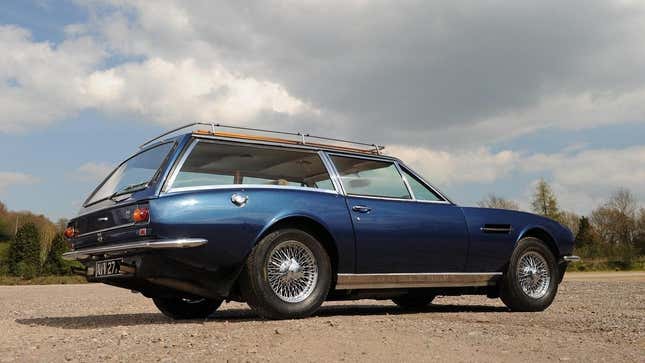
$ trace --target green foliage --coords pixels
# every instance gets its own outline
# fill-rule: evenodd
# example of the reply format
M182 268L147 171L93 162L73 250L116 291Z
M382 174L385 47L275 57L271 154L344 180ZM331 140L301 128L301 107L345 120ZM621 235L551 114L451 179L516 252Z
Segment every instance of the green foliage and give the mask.
M65 237L61 234L57 234L55 238L51 241L51 247L46 259L43 269L45 273L55 275L65 275L71 273L70 267L70 263L62 259L62 254L68 251L68 248Z
M533 211L538 214L555 220L559 220L561 216L556 197L548 183L543 178L537 183L531 204Z
M17 233L15 238L11 243L9 250L8 263L8 268L10 273L16 276L21 276L27 278L34 277L40 273L41 261L40 255L41 251L41 247L38 230L33 223L27 223L20 228Z

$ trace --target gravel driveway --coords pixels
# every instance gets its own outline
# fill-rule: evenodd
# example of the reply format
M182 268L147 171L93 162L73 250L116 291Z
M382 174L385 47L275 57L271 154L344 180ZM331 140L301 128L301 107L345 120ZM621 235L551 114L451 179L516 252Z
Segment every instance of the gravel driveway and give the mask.
M621 274L573 274L562 284L554 304L544 313L509 313L499 301L476 296L438 298L433 306L421 312L411 313L401 311L388 301L369 301L327 303L315 318L287 321L262 321L244 305L237 303L224 304L215 316L206 321L173 322L160 314L149 300L138 294L98 284L0 287L0 361L195 361L204 359L222 361L499 361L616 361L645 362L645 273Z

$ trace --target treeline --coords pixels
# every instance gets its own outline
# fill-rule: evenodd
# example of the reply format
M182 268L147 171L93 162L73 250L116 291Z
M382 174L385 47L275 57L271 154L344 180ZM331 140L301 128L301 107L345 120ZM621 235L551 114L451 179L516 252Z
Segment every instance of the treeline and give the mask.
M576 239L575 253L586 259L601 259L607 261L607 268L628 269L634 267L635 263L645 255L645 208L640 205L632 192L624 188L619 188L606 200L598 206L587 216L582 216L572 212L560 209L556 194L545 180L540 180L537 184L531 202L531 212L551 218L568 227L573 233ZM484 207L520 210L519 203L492 194L477 204Z
M67 251L67 244L63 231L67 223L66 220L60 220L56 223L52 223L49 219L42 215L35 215L29 212L16 212L8 211L5 205L0 202L0 275L7 275L16 276L28 279L42 275L65 275L71 273L70 264L62 259L62 254Z

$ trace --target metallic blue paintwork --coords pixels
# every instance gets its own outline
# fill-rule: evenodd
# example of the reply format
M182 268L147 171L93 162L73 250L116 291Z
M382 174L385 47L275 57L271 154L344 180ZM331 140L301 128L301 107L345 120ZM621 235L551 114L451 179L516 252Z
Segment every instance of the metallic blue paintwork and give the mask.
M324 227L332 237L338 254L338 272L345 273L430 272L481 272L502 271L519 239L530 230L539 229L551 237L560 256L572 253L573 237L570 231L552 220L527 213L492 209L459 207L451 203L441 204L353 197L317 191L270 188L255 188L243 189L239 187L172 193L163 193L164 183L183 151L193 138L188 134L171 139L177 146L162 167L160 177L153 181L148 189L134 193L126 200L118 203L108 200L81 209L81 215L118 205L149 201L151 216L150 225L153 235L160 238L193 237L207 238L208 246L172 252L176 257L207 270L239 267L264 232L277 222L292 217L307 218ZM510 234L485 234L479 229L485 224L509 224L514 228ZM249 195L247 206L240 208L231 203L230 198L234 192ZM367 214L351 211L353 205L364 205L373 209Z
M307 218L319 224L329 232L334 240L339 256L338 266L340 272L353 272L354 262L354 237L349 215L342 195L311 190L273 189L251 188L247 189L232 187L221 189L174 193L168 194L150 202L151 226L154 234L162 238L197 237L209 239L209 243L195 258L195 263L228 267L241 264L257 241L269 227L283 219L293 217ZM243 207L237 207L230 201L233 193L248 195L248 203Z
M489 271L503 271L505 266L517 243L528 232L534 230L540 230L550 236L557 248L560 256L571 254L573 247L573 237L570 231L556 222L547 218L524 212L485 208L463 207L463 211L468 224L470 245L466 272ZM484 233L480 228L486 224L510 224L512 231L508 234Z
M428 203L409 200L385 200L351 196L346 199L350 209L358 205L372 208L368 213L352 212L353 220L356 236L357 262L357 273L405 273L428 272L461 272L465 267L468 248L468 232L466 222L460 208L452 204Z

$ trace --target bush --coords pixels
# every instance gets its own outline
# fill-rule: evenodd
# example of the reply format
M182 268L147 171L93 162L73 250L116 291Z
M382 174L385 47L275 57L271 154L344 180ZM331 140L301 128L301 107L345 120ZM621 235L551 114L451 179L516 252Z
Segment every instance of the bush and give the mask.
M8 260L8 268L10 273L16 276L31 277L36 276L40 273L41 261L40 257L41 249L41 245L39 239L39 233L35 225L31 223L27 223L19 229L14 240L10 244Z
M66 275L72 273L70 268L71 264L63 259L62 256L63 253L67 252L68 249L65 237L61 234L58 234L53 240L51 244L51 248L47 256L44 267L43 269L45 273L53 275Z

